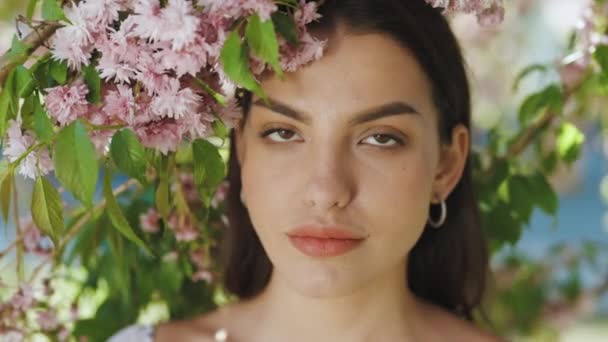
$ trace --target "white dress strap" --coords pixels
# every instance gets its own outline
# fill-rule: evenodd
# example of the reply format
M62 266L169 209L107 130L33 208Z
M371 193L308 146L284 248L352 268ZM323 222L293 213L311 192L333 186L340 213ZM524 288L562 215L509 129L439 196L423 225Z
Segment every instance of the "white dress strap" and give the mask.
M135 324L126 327L120 330L112 336L110 338L107 342L153 342L154 338L154 330L155 326L151 325L143 324Z
M120 330L112 336L110 338L107 342L154 342L155 325L138 324L134 324L126 327ZM225 329L219 329L215 331L214 340L218 342L222 342L227 341L227 337L228 333Z

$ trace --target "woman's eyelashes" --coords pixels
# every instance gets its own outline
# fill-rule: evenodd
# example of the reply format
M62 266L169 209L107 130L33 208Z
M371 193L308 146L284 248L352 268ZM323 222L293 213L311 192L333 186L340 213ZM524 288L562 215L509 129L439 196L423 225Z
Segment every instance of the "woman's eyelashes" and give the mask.
M383 148L393 148L405 145L405 140L402 138L392 134L380 133L374 133L361 141L371 141L367 145L377 146ZM269 140L273 143L286 143L296 141L290 139L296 135L294 131L286 128L275 127L262 131L259 136L264 140Z

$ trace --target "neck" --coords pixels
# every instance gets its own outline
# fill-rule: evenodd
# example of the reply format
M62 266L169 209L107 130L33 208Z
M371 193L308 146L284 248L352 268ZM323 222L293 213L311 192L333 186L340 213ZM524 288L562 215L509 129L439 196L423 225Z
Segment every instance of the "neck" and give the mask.
M414 323L419 320L417 300L408 288L404 271L406 266L402 263L386 274L371 281L351 292L340 296L315 297L301 293L292 287L287 280L274 270L269 283L265 290L252 301L256 303L255 324L256 340L267 341L345 341L412 340Z

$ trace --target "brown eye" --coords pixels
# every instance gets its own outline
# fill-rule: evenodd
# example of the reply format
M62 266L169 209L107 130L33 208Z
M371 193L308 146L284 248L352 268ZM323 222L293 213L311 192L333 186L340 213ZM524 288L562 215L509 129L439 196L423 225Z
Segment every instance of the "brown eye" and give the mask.
M274 128L265 131L260 135L262 138L274 135L276 138L277 136L279 140L273 139L269 139L276 142L283 142L287 141L296 134L291 130L280 128Z
M404 143L402 139L390 134L383 134L377 133L379 134L374 134L370 136L366 139L365 140L372 138L374 138L372 139L378 143L373 143L370 145L381 146L387 146L404 145ZM395 142L393 143L387 143L391 141L391 140Z

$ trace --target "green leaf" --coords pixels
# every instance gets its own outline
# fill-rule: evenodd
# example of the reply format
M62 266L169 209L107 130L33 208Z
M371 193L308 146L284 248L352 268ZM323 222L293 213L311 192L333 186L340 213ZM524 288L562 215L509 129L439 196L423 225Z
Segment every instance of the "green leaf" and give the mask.
M526 177L519 175L513 175L500 185L498 192L500 197L514 210L513 215L522 222L528 222L532 213L534 204L532 200L533 195L530 190Z
M246 28L245 34L247 42L255 54L263 60L271 65L276 73L281 77L284 75L279 64L279 49L275 31L274 28L273 21L269 20L262 22L258 14L254 14L249 19Z
M103 185L103 191L106 202L106 208L113 226L128 239L144 250L147 254L151 256L151 252L144 242L137 236L122 212L113 193L111 182L111 178L112 178L110 170L106 168Z
M4 136L7 128L7 124L8 120L16 117L18 109L18 98L14 91L14 82L15 74L14 69L8 76L5 82L4 86L0 95L0 136Z
M36 5L37 5L38 1L39 0L30 0L27 7L26 16L29 20L32 20Z
M528 66L521 71L516 78L516 79L513 86L513 92L517 91L522 80L534 72L544 72L547 70L547 66L540 64L535 64Z
M17 62L18 60L26 57L28 49L31 47L20 40L15 33L12 40L11 47L4 57L9 60L9 64Z
M40 140L44 142L47 142L51 140L54 134L54 126L47 113L41 104L37 96L36 95L34 102L34 123L33 121L34 130Z
M59 4L56 0L43 0L42 7L42 15L43 19L53 21L58 21L63 20L69 22Z
M215 135L223 139L227 137L229 133L229 131L226 126L222 121L223 120L214 120L212 123L212 127Z
M598 45L594 53L594 56L596 60L601 67L605 75L608 75L608 45Z
M68 67L67 63L65 61L61 61L55 60L54 59L49 62L49 72L53 79L59 84L63 85L67 82Z
M88 86L89 92L87 95L87 99L90 103L95 104L100 103L101 99L101 80L98 72L93 65L87 65L89 66L84 66L82 71L85 82Z
M91 206L98 176L98 168L97 155L94 146L90 140L86 130L80 121L76 120L59 132L57 136L54 148L54 161L55 173L60 182L80 201L87 206Z
M299 47L300 44L297 33L295 21L287 14L282 12L276 11L271 16L272 20L277 31L289 43L297 47Z
M197 185L209 189L213 189L222 182L225 176L225 164L216 147L208 141L201 139L197 139L192 143L193 149L194 178Z
M227 103L225 96L220 93L219 93L212 88L203 81L197 77L192 77L193 81L201 88L209 94L219 103L224 107Z
M45 178L41 176L36 179L33 191L31 204L32 216L33 220L38 228L43 232L51 237L55 243L59 240L58 239L64 230L64 225L63 212L60 194L54 186Z
M145 175L147 164L145 149L133 131L127 128L126 128L119 131L113 135L110 147L110 153L118 168L127 175L140 181L140 183L144 183Z
M528 185L531 193L535 202L542 210L548 214L553 215L557 213L559 199L555 191L551 185L543 174L539 172L537 172L528 179Z
M0 197L2 213L5 222L7 222L9 217L9 211L10 207L11 199L14 183L14 168L8 167L4 171L0 180Z
M560 88L555 85L551 85L538 92L531 95L526 98L520 107L519 114L519 120L523 125L527 125L537 119L538 116L542 109L546 109L557 112L561 112L563 105L563 95Z
M558 130L558 134L556 144L556 149L559 157L566 163L571 163L577 160L580 153L581 147L585 140L585 136L577 127L570 123L564 122Z
M266 96L262 89L253 76L249 68L249 55L248 46L242 42L238 32L234 29L228 36L222 48L220 55L221 63L225 72L232 81L241 86L256 93L260 97L266 100Z
M21 98L25 98L32 94L33 89L34 91L35 84L33 76L30 70L29 70L22 65L18 65L14 70L15 72L14 89L17 96Z

